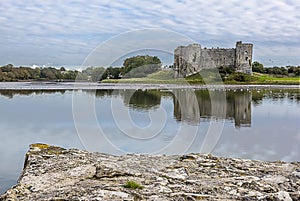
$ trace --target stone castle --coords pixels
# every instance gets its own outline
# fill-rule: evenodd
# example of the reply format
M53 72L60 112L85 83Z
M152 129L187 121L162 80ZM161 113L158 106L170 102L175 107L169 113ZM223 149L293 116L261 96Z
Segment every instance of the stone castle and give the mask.
M238 41L236 44L236 48L210 48L212 49L205 48L201 48L201 44L191 44L187 46L180 46L175 49L174 54L174 63L175 77L185 77L197 73L203 69L209 69L221 67L226 67L235 68L237 72L241 72L249 74L252 74L252 68L251 66L252 60L253 44L246 43L242 43L242 41Z

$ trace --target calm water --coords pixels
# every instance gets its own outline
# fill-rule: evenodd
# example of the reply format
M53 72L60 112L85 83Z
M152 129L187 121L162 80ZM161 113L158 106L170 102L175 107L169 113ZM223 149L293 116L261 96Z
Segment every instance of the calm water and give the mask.
M76 148L115 154L123 154L128 152L143 153L153 153L180 154L190 152L210 152L217 156L245 158L272 161L276 160L291 161L300 161L300 94L298 89L280 90L281 89L259 90L236 89L228 90L197 90L181 89L165 90L161 89L143 90L126 89L106 90L0 90L0 194L15 183L23 167L24 157L29 144L39 142L52 144L68 148Z

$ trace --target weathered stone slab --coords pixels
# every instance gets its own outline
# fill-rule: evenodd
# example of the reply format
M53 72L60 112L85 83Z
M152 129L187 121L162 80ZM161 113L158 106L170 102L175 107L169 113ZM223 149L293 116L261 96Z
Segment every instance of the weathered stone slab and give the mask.
M41 144L32 144L26 156L25 167L17 185L8 190L5 194L0 196L0 200L277 200L300 200L300 162L289 163L279 162L266 162L238 159L220 158L209 155L197 154L192 154L180 156L150 155L131 154L131 155L116 156L73 149L68 150L58 147Z

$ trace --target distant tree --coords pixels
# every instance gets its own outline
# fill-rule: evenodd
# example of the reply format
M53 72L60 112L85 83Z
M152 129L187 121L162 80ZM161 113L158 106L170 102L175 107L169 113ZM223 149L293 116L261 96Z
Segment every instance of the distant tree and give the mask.
M285 75L288 75L288 70L284 67L280 67L274 66L276 67L265 68L266 72L267 73L271 75L279 76L281 77Z
M288 75L288 71L287 68L283 67L281 67L282 76L283 75Z
M254 78L251 75L239 72L237 72L232 74L228 77L228 79L226 80L230 81L235 80L233 81L242 82L246 82L253 81Z
M33 75L33 79L39 79L41 76L41 69L39 68L35 68L34 71Z
M124 68L116 67L110 67L106 69L107 72L105 73L109 76L111 77L109 78L117 79L121 78L120 76L124 70Z
M28 77L25 79L36 79L40 77L38 76L36 76L35 70L29 67L19 67L19 69L23 71L23 72L27 74L28 75L24 75Z
M143 77L154 72L155 72L161 68L161 62L159 58L155 56L152 56L146 55L144 56L136 56L125 59L123 64L124 68L124 73L125 77Z
M12 64L8 64L6 65L1 67L1 71L4 72L11 72L12 71L13 65Z
M16 81L16 77L14 73L12 72L7 72L7 81Z
M155 56L152 56L147 55L143 56L136 56L125 59L123 64L124 68L124 72L126 73L130 71L134 68L140 67L151 64L155 64L160 67L161 67L161 62L159 58Z
M296 76L300 76L300 66L297 67L293 66L289 66L287 67L288 69L288 73L293 74Z
M66 79L71 80L75 80L76 76L78 75L78 71L63 71L63 69L62 68L58 69L50 67L44 68L37 68L33 69L29 67L21 67L23 66L17 67L13 67L12 63L4 66L0 67L0 81L9 81L30 80L38 80L42 79L49 80Z
M101 67L97 67L99 68L93 68L91 75L92 81L97 82L97 81L101 81L103 79L102 77L105 71L105 68Z
M68 80L75 80L77 76L78 72L79 71L74 70L76 71L69 70L67 71L63 74L63 79Z
M31 75L30 74L26 68L21 67L19 68L13 68L12 72L14 75L16 80L26 80L31 79Z
M80 73L78 73L78 78L84 80L98 81L102 81L101 80L106 78L107 76L106 69L103 67L89 67L85 69Z
M43 68L41 71L41 78L44 78L50 80L54 80L56 79L56 75L55 74L52 70L51 68Z
M255 72L261 73L265 73L265 70L263 64L260 63L256 61L252 63L252 71Z
M85 81L83 80L87 81L88 80L88 76L82 72L78 72L76 79L77 80L78 80Z
M5 80L5 78L1 70L0 71L0 82L6 81Z

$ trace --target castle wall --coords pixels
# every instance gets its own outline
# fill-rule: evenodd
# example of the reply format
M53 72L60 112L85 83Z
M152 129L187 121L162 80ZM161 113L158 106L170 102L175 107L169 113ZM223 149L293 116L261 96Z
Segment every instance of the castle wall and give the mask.
M214 68L222 66L225 67L234 67L235 65L235 50L234 48L230 49L218 48L216 49L202 49L201 56L202 54L201 64L201 68L204 69Z

